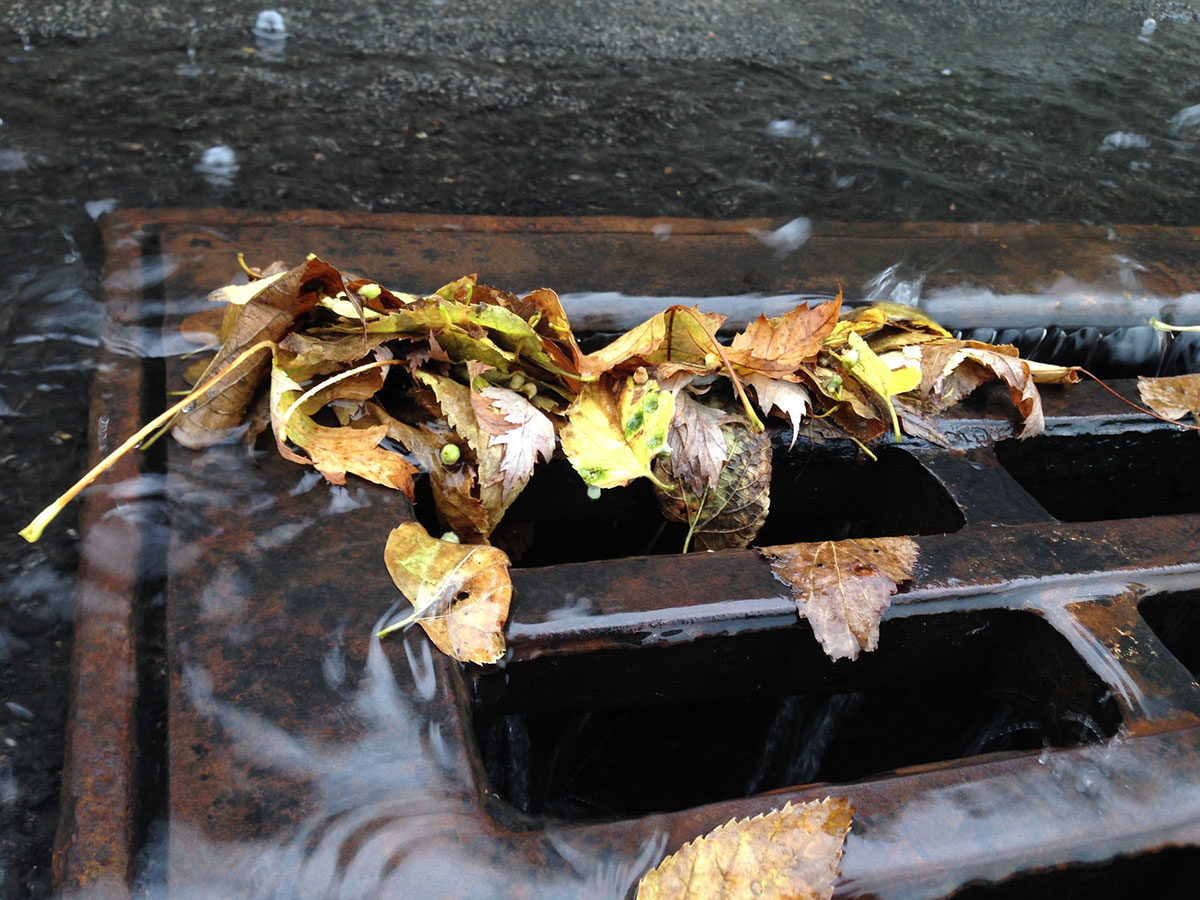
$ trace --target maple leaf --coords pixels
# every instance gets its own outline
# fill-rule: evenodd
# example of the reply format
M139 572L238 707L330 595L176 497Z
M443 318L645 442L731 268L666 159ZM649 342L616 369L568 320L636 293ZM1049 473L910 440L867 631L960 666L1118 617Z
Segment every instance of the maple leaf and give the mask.
M754 432L749 422L737 415L727 413L718 418L710 415L708 423L715 421L719 436L725 447L725 461L721 464L715 485L702 475L696 459L686 455L687 451L662 457L655 464L661 484L655 487L660 508L668 520L682 522L689 527L682 552L687 552L694 536L698 550L714 550L746 547L757 536L769 511L772 464L770 439L765 432Z
M745 376L747 385L754 388L759 405L763 412L769 415L774 411L786 416L791 422L793 431L789 449L793 447L797 439L800 425L804 417L811 408L811 398L808 392L802 385L783 379L777 379L759 374L750 374Z
M667 438L674 472L699 493L706 485L715 490L722 470L729 456L729 452L721 425L728 422L738 421L736 417L722 408L700 403L685 389L675 393L675 408Z
M811 308L802 304L782 316L768 319L764 314L748 324L745 330L735 335L727 352L730 361L739 373L748 377L755 374L773 376L792 373L803 363L816 357L825 338L831 334L837 323L841 300L840 292L836 299Z
M900 582L911 579L918 552L917 542L905 536L769 546L758 549L768 559L775 577L789 586L802 616L806 617L827 655L832 659L856 659L862 650L871 651L877 647L880 620Z
M434 538L418 523L406 521L389 534L385 552L385 563L395 585L412 605L412 613L399 622L391 624L380 632L381 636L416 621L442 652L460 661L482 664L497 662L505 653L503 627L508 615L512 591L509 559L503 551L486 544L463 544Z
M1190 374L1179 376L1154 378L1138 377L1138 391L1143 402L1155 412L1166 418L1174 420L1180 419L1190 413L1200 416L1200 374Z
M470 400L481 431L489 436L489 447L503 447L503 455L498 472L502 485L502 500L506 501L524 486L531 477L538 455L546 462L553 456L556 440L554 424L524 396L510 389L489 385L477 391L472 390ZM473 364L469 368L473 381L478 368Z
M742 820L734 819L687 844L645 875L639 883L636 900L819 900L832 897L845 838L851 826L854 809L845 798L830 798L798 804L786 803L783 808Z
M588 485L600 488L618 487L642 476L658 482L651 470L651 463L667 446L667 433L673 417L675 399L673 393L660 389L656 381L648 378L639 383L634 375L618 381L607 376L600 381L586 384L566 413L567 424L560 433L562 448L569 461Z

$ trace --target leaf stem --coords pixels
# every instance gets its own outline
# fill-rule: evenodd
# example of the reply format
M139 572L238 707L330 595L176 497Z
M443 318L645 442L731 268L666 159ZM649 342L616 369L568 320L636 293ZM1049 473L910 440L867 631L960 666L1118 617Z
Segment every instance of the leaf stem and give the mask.
M752 432L759 433L765 430L765 425L758 417L747 395L741 382L727 356L723 347L696 310L690 307L680 306L679 308L690 315L696 322L707 337L719 356L727 371L728 376L740 399L750 421Z
M19 534L30 543L37 542L44 530L73 499L148 435L170 420L191 403L214 387L251 357L265 349L274 349L275 343L271 341L261 341L241 352L237 357L206 382L192 390L184 397L141 428L82 477L70 488L37 515Z
M1077 370L1092 379L1107 391L1122 402L1136 410L1144 414L1187 430L1200 431L1200 425L1191 425L1159 414L1150 409L1141 406L1126 398L1112 388L1102 380L1086 369L1081 367Z

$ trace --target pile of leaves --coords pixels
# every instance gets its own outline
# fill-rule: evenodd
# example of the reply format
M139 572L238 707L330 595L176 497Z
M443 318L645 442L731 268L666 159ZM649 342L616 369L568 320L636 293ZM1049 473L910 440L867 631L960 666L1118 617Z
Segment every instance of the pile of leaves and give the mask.
M410 522L394 530L385 549L388 571L414 608L399 625L419 620L442 650L463 661L492 662L503 654L502 630L511 593L507 555L488 541L540 461L562 452L594 496L644 477L653 483L663 515L687 527L684 551L748 547L770 510L771 442L763 420L774 415L788 424L793 445L803 423L817 421L865 448L887 435L899 441L903 432L938 441L934 416L991 378L1004 380L1022 418L1021 436L1036 434L1044 427L1036 380L1071 380L1070 370L1032 368L1012 348L959 340L915 309L889 303L843 310L841 297L771 318L761 316L725 343L717 339L726 317L683 305L670 306L594 352L582 352L557 294L544 288L520 297L465 276L427 295L400 293L311 257L295 268L249 269L250 283L224 287L210 296L225 306L213 339L220 349L194 377L202 392L173 425L174 438L194 449L270 428L282 457L315 468L336 485L352 474L413 496L415 474L427 473L443 535L437 538ZM188 330L203 337L207 328L192 321Z
M770 507L771 441L763 420L778 417L793 446L802 426L851 439L872 456L871 445L907 434L942 443L935 417L991 378L1004 381L1021 418L1021 438L1044 428L1037 381L1077 381L1074 370L1028 363L1011 347L959 340L916 309L891 303L843 309L840 297L771 318L760 316L726 343L718 338L726 317L683 305L670 306L593 352L582 351L558 296L547 288L521 296L462 277L427 295L403 294L310 257L296 267L244 268L250 280L211 293L221 307L186 321L184 332L217 348L213 358L188 370L195 389L116 451L117 456L165 421L177 441L194 449L270 431L283 458L315 468L334 485L353 475L414 496L414 475L426 473L443 533L436 538L415 522L402 523L388 538L384 559L394 581L413 609L385 631L419 621L439 648L461 661L492 663L504 654L503 628L511 596L508 554L489 542L506 512L528 483L538 462L562 453L594 496L644 477L653 484L663 516L687 526L683 551L746 548L760 531ZM778 575L791 583L801 609L821 592L810 575L833 561L839 603L849 606L837 549L763 548ZM856 547L845 541L842 559L889 551L885 562L859 563L862 607L878 607L910 573L916 547ZM818 635L831 655L851 656L874 645L874 625L856 623L857 611L843 608ZM103 468L98 467L21 533L34 541L54 514Z

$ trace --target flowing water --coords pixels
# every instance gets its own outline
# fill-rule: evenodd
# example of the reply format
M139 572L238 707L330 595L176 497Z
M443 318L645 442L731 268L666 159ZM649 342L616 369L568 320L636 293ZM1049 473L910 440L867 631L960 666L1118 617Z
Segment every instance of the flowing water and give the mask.
M1071 2L1062 4L813 2L676 3L575 0L550 17L543 4L437 0L395 8L354 0L328 9L239 7L232 13L201 2L37 4L16 0L0 7L0 436L9 535L78 474L89 447L123 437L88 431L87 394L98 353L103 258L96 218L117 208L222 206L273 211L305 208L536 216L771 217L778 226L760 236L785 267L827 221L918 221L1200 225L1200 8L1186 3ZM450 675L412 635L388 664L379 645L333 616L317 642L313 689L352 698L354 739L327 743L290 734L286 722L222 694L202 661L184 661L183 695L226 732L239 759L304 784L316 801L286 842L214 842L158 808L146 825L143 886L155 895L167 868L230 879L196 895L363 896L377 889L434 896L446 878L471 878L473 898L503 895L503 867L482 859L487 839L465 815L455 767L467 736L454 735L430 702ZM0 548L0 898L48 896L77 548L70 514L32 548L10 537ZM1200 297L1146 291L1147 268L1135 256L1114 256L1106 286L1088 307L1058 302L1090 291L1067 272L1048 273L1041 289L1003 301L977 285L928 287L927 280L955 271L956 257L925 263L915 244L847 293L850 298L910 301L972 339L1015 343L1034 359L1083 364L1112 376L1200 371L1200 334L1166 337L1145 325L1150 314L1181 324L1200 324ZM239 579L261 554L370 511L372 499L358 488L335 489L297 471L281 501L241 463L246 509L267 512L276 502L303 510L231 555L202 615L226 627L228 640L252 642L261 623L237 603ZM866 702L851 691L816 704L782 688L761 719L763 757L743 773L743 792L818 777L830 730ZM568 824L545 831L525 851L549 861L543 896L621 896L668 840L659 818L638 819L642 855L614 862ZM1108 816L1132 814L1129 799L1149 783L1129 758L1098 743L1088 765L1046 763L1048 823L1102 808ZM157 525L166 547L169 493L176 526L228 487L190 474L168 484L159 475L100 488L123 497L122 515ZM998 702L963 746L1038 746L1044 726ZM112 333L109 348L129 360L178 354L148 309L146 322ZM969 828L972 797L946 792L933 807L905 811L933 834L949 819ZM627 328L636 298L593 294L567 298L581 314L604 310L597 327ZM437 801L414 810L393 771L381 795L379 767L400 747L412 747L409 781ZM1196 783L1187 772L1151 785L1174 791L1175 810L1196 807ZM749 314L796 298L749 296L712 300ZM862 859L888 861L886 828L852 846ZM430 857L427 837L457 833L459 857ZM534 803L523 764L507 780L517 806ZM520 723L512 723L497 768L522 758ZM147 716L162 715L162 672L150 673ZM575 722L573 754L599 725ZM162 561L146 561L146 583L162 581ZM174 564L186 571L188 547L174 547ZM110 284L139 273L107 272Z

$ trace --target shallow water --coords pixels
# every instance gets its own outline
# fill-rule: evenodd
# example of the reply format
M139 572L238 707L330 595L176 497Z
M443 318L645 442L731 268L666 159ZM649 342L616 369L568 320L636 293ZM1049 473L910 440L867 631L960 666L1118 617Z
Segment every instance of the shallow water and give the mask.
M804 252L811 231L830 221L1002 221L1195 226L1200 205L1200 21L1187 3L1155 4L1153 29L1124 4L1068 3L1046 10L1001 3L930 4L814 3L798 18L788 3L736 6L581 1L551 27L535 9L444 0L395 11L364 3L285 11L282 24L252 8L242 18L214 17L204 3L150 4L131 16L122 4L7 5L0 43L0 197L5 263L0 276L0 470L7 478L5 519L11 533L78 474L88 447L119 436L88 432L86 391L94 370L103 287L143 273L102 272L96 217L108 209L172 206L542 215L770 217L776 227L762 236L783 267ZM403 792L372 794L381 747L419 745L428 759L412 778L445 778L435 759L462 750L421 707L444 675L408 637L400 670L416 693L398 690L375 645L338 619L314 646L313 685L354 697L360 741L332 748L296 735L214 690L202 664L188 668L187 697L242 740L238 753L308 780L321 801L290 843L213 844L176 822L149 827L150 836L170 837L202 872L226 871L260 896L344 895L416 883L430 893L448 865L422 856L421 838L440 828L463 832L460 872L475 877L473 897L502 892L452 802L415 814L403 806ZM36 546L0 542L0 897L46 896L76 552L70 514ZM976 284L930 286L929 279L954 270L955 258L924 262L914 245L846 294L914 302L972 339L1011 341L1038 360L1082 364L1115 376L1200 371L1200 334L1169 339L1145 327L1149 314L1182 324L1200 322L1196 294L1146 291L1147 272L1136 256L1114 257L1103 286L1051 271L1038 289L1000 304ZM545 896L620 896L667 840L653 822L644 825L645 856L615 862L580 844L572 829L549 830L539 851L557 862ZM290 489L309 512L258 536L247 553L268 553L371 506L360 488L333 489L297 471ZM166 545L165 483L153 477L99 488L124 498L121 516L152 523ZM130 358L169 358L184 346L158 329L150 307L147 321L110 334L110 348ZM231 640L253 640L238 603L240 568L231 560L203 614L229 624ZM201 481L172 489L176 517L205 508L221 490ZM264 513L275 501L247 469L246 510ZM144 878L151 895L165 864L152 848ZM571 300L617 312L614 297L593 295ZM347 865L340 850L351 837L364 848ZM144 577L161 578L163 561L146 558ZM786 298L737 297L744 309ZM1177 796L1191 804L1193 782L1183 779ZM1091 292L1093 306L1059 303ZM387 868L398 848L405 848L406 865ZM1119 814L1123 787L1108 799Z

